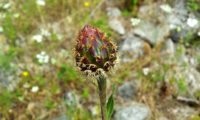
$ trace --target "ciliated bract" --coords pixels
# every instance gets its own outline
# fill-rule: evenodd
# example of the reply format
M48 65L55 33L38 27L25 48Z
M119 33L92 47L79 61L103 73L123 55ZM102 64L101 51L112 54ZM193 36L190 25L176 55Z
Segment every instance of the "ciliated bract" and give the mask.
M82 71L88 71L95 72L100 69L106 71L106 72L109 71L110 68L114 66L114 63L116 59L116 47L109 39L105 34L96 28L92 27L88 25L85 25L83 29L79 32L75 49L75 54L76 64L80 69Z

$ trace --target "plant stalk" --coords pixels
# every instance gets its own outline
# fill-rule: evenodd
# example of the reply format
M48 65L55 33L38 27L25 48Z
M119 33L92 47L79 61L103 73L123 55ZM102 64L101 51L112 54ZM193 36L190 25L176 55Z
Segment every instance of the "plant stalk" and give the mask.
M97 80L98 84L99 96L100 101L101 113L102 120L106 120L106 76L102 75L101 75L99 76L98 76Z

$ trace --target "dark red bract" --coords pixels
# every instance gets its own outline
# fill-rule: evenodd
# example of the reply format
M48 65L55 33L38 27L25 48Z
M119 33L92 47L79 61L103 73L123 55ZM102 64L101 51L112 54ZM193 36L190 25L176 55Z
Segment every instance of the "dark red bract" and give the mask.
M99 69L101 69L105 71L109 71L110 68L114 66L114 63L116 59L116 47L109 39L105 34L96 28L92 27L88 25L85 25L81 31L80 31L78 36L76 45L75 49L75 53L76 63L77 65L80 69L82 71L90 70L91 72L95 72Z

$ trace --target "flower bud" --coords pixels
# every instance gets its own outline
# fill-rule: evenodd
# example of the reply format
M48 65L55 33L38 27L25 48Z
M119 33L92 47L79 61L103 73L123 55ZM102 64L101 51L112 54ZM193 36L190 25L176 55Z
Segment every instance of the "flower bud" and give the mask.
M105 34L96 28L92 27L88 25L85 25L83 29L79 32L75 49L75 54L76 64L80 69L82 71L87 71L96 72L101 69L107 72L112 66L113 68L116 58L116 47Z

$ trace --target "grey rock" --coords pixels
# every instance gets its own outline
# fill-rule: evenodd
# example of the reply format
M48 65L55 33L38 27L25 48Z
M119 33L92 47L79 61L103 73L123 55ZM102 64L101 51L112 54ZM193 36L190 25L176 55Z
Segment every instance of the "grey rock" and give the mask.
M153 45L155 45L165 40L165 37L169 34L170 28L167 22L166 21L167 17L167 13L161 11L161 10L159 6L161 5L157 3L154 3L150 5L145 5L140 7L138 15L138 18L141 19L140 25L139 23L134 29L134 33L144 38Z
M198 113L198 111L190 107L186 106L181 106L183 107L178 107L168 110L171 112L173 112L171 113L175 116L175 120L187 120L193 115L197 115Z
M189 35L193 35L197 33L198 29L200 26L200 21L198 21L198 24L193 27L189 26L187 21L189 20L194 19L198 20L199 19L197 15L196 17L194 13L190 13L190 15L188 9L187 10L186 0L176 0L174 3L174 8L172 13L171 14L167 16L166 20L169 25L170 27L171 25L171 29L177 29L177 28L179 29L179 33L177 34L183 38L187 37Z
M69 106L77 106L79 103L79 99L77 95L72 91L68 91L70 92L66 92L64 96L64 102Z
M111 8L107 8L107 14L109 18L109 22L108 23L110 28L116 32L121 35L124 35L125 33L125 29L122 23L121 18L121 12L118 8L114 8L110 7Z
M10 56L5 55L4 51L5 52L9 50L9 45L6 41L6 37L0 34L0 60L1 58L0 63L1 61L0 66L0 91L5 90L5 89L10 91L14 90L14 89L17 85L18 81L19 83L19 78L17 74L17 68L16 70L17 66L16 68L17 65L12 62L14 61L9 62L7 61L6 65L5 63L6 61L5 60Z
M13 91L17 85L19 81L18 77L14 76L15 72L13 71L6 70L6 71L0 67L0 91L2 91L4 89L11 91Z
M183 63L181 64L185 63L189 65L191 69L192 68L196 68L198 65L198 57L200 54L197 53L200 51L196 50L196 53L193 55L190 54L186 55L186 53L182 55L179 59L180 63Z
M130 35L131 36L127 36L122 44L119 52L120 52L121 61L124 62L130 62L139 57L143 56L144 52L144 46L145 42L143 41L138 37Z
M116 32L122 35L125 34L125 29L122 23L119 19L115 18L109 20L109 24L110 28L114 30Z
M185 75L184 73L186 80L186 81L188 85L189 89L188 87L189 92L192 96L196 93L194 92L200 91L200 73L194 68L189 67L185 72Z
M168 54L170 55L174 55L176 51L176 48L174 44L171 39L169 39L165 41L164 51L163 49L163 51Z
M168 20L170 23L176 24L180 26L184 26L188 24L185 24L188 18L188 17L195 18L199 16L194 16L196 15L191 12L190 13L187 7L187 0L180 0L182 1L178 0L175 0L173 4L174 10L174 11L170 16ZM185 26L187 27L189 26ZM186 29L188 28L184 28Z
M199 20L197 25L188 25L188 19L190 19L190 21L198 20L199 18L192 13L189 14L189 13L186 6L186 2L185 0L179 1L181 0L176 0L173 4L172 12L170 13L163 12L160 8L160 4L158 3L154 3L150 5L145 5L140 7L138 15L138 17L142 20L140 24L135 28L134 29L134 33L138 34L139 36L144 37L152 44L154 45L161 42L162 41L164 41L167 36L172 36L170 35L169 35L171 30L178 30L178 33L173 35L173 40L177 42L177 38L183 38L189 36L187 35L192 35L197 33L199 26L200 26L199 22ZM193 26L195 27L190 27Z
M142 21L141 24L140 24L134 29L134 33L144 38L150 42L151 44L155 45L159 43L164 40L164 36L165 37L168 35L169 31L169 27L165 24L163 24L157 25L151 22L147 21Z
M150 115L150 111L148 107L142 104L137 103L135 104L127 106L129 107L124 107L117 110L115 115L114 117L115 119L113 120L146 120L148 119Z
M121 85L118 89L119 96L120 96L126 100L130 100L129 99L131 100L135 95L137 91L136 85L132 82L125 82L125 83Z
M176 26L182 26L180 27L184 26L186 19L187 21L188 11L186 7L186 1L184 0L179 1L181 0L175 0L174 3L173 7L173 11L168 17L168 19L166 19L170 25L172 24Z
M176 70L175 71L177 72L168 72L166 75L166 81L168 81L169 83L170 77L172 74L176 79L176 81L174 85L175 89L178 89L176 90L181 92L179 94L184 97L189 98L195 99L195 95L199 90L200 92L200 74L194 67L190 66L184 66L183 68L183 64L184 64L183 62L181 66L181 64L177 66ZM179 87L180 87L179 81L182 81L184 85L184 90L180 91Z
M113 8L109 7L108 9L107 7L107 13L108 17L117 17L121 16L121 11L117 8Z

